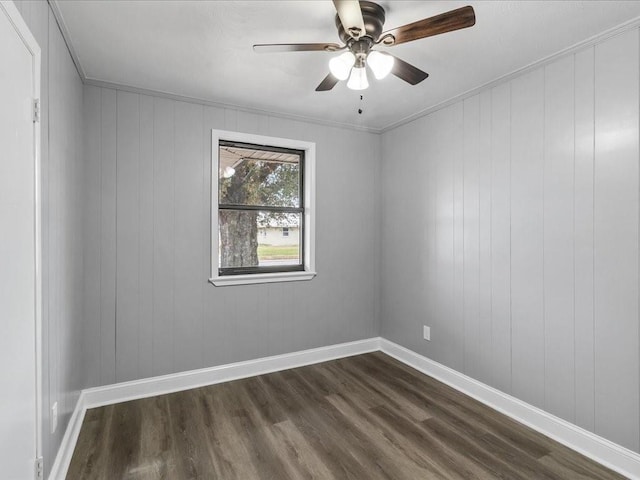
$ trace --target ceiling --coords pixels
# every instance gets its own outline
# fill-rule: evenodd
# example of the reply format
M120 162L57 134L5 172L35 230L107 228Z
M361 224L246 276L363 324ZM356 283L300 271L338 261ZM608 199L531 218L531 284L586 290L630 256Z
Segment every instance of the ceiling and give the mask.
M387 12L385 30L469 4L474 7L477 19L474 27L400 45L390 49L395 55L428 72L431 77L413 87L392 75L378 82L370 75L370 88L362 92L349 91L344 81L328 92L315 92L315 88L328 72L328 61L336 53L308 52L257 54L251 49L254 43L339 42L334 21L335 11L331 1L109 1L105 0L83 1L57 0L56 4L67 38L87 79L158 91L212 102L354 126L380 131L432 107L640 16L640 1L380 1Z

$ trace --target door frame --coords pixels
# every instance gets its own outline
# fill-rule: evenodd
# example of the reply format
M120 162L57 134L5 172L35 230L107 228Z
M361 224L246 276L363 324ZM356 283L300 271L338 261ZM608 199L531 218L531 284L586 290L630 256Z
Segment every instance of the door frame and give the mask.
M36 370L35 372L36 412L34 412L36 421L36 436L35 440L36 460L42 456L42 373L43 366L42 359L42 232L41 209L42 211L41 185L41 120L34 117L33 127L34 177L34 235L35 289L34 307L35 327L34 350ZM32 55L32 64L34 79L32 97L40 103L41 81L41 49L12 0L0 0L0 10L4 12L25 46Z

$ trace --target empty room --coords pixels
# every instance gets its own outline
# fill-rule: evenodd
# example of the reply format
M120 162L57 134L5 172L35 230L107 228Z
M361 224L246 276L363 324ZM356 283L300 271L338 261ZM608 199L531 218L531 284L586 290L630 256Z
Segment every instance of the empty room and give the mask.
M640 1L76 0L0 0L0 395L0 480L277 480L640 479Z

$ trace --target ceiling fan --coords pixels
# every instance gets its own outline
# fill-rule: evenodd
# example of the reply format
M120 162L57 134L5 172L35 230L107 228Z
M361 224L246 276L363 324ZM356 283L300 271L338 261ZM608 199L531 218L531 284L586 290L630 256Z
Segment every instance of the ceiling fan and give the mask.
M329 63L330 72L318 86L315 91L329 91L340 81L348 79L347 87L356 90L363 90L369 87L366 71L367 64L377 79L382 79L390 73L414 86L428 77L427 73L412 65L386 52L381 52L375 48L380 45L389 47L431 36L469 27L475 24L475 11L470 5L382 32L385 19L385 10L379 5L370 1L346 0L333 0L337 13L335 20L339 36L344 45L333 43L259 44L253 46L254 50L260 53L314 51L335 52L346 50L345 52L331 59Z

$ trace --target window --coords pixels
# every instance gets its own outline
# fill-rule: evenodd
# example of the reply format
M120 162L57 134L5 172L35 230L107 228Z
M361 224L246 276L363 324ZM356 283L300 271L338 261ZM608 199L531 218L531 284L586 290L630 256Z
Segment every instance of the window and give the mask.
M212 283L216 286L312 279L314 275L314 221L313 214L315 163L315 144L306 142L213 130L212 135Z

